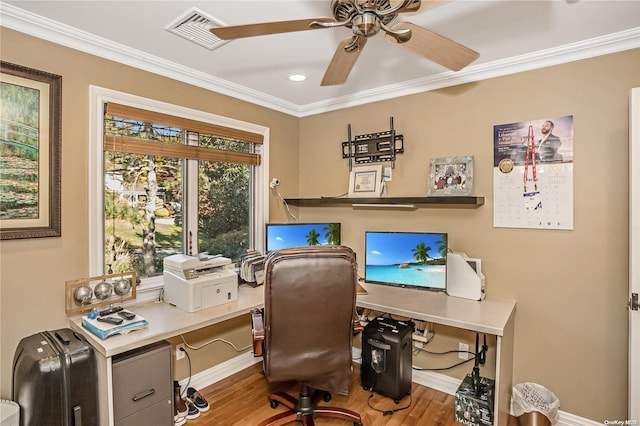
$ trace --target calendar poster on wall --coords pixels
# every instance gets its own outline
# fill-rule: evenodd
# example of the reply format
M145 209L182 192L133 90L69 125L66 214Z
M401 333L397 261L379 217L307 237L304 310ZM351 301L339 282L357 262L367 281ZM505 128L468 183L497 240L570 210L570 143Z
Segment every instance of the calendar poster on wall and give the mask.
M571 115L494 126L494 212L494 227L573 230L573 116Z

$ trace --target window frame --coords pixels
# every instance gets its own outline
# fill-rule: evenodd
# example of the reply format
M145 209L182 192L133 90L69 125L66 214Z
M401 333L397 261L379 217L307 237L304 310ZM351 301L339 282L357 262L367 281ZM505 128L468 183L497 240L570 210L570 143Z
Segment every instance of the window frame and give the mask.
M152 99L91 85L89 107L89 185L88 189L89 207L89 234L88 238L89 260L89 276L96 276L104 274L104 225L105 221L104 210L104 159L103 140L105 104L111 102L156 112L240 130L261 135L263 140L263 144L256 144L256 150L261 156L260 164L254 167L252 186L254 190L253 204L254 210L251 215L255 249L263 252L265 225L268 221L269 201L268 193L269 159L269 128L263 126ZM139 289L159 287L163 285L163 276L144 278Z

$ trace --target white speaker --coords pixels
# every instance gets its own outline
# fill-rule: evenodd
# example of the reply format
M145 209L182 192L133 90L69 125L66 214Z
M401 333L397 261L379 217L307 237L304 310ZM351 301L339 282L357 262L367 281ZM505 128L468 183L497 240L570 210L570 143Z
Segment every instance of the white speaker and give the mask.
M468 258L466 254L457 252L451 252L447 254L447 295L474 300L483 300L485 297L485 278L481 270L481 259Z

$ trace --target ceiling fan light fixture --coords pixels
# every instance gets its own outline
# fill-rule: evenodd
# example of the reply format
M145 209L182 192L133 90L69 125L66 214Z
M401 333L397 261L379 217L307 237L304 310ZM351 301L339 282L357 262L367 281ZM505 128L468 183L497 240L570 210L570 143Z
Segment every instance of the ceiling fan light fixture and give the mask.
M363 14L355 16L352 21L352 27L354 34L365 37L369 37L374 35L378 33L380 29L380 21L377 15L373 12L365 11Z
M288 80L292 82L301 82L306 80L307 78L308 77L304 74L300 73L293 73L288 76Z

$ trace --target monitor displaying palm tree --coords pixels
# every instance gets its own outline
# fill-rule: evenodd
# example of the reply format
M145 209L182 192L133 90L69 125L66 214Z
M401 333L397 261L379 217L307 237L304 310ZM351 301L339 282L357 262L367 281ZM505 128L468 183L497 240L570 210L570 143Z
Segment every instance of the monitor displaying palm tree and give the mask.
M284 224L268 223L266 226L266 243L265 248L266 252L292 247L308 246L313 245L326 245L328 244L339 245L341 240L341 223L288 223Z
M375 232L367 231L365 235L365 282L441 291L446 291L446 271L448 246L446 233L404 232Z

